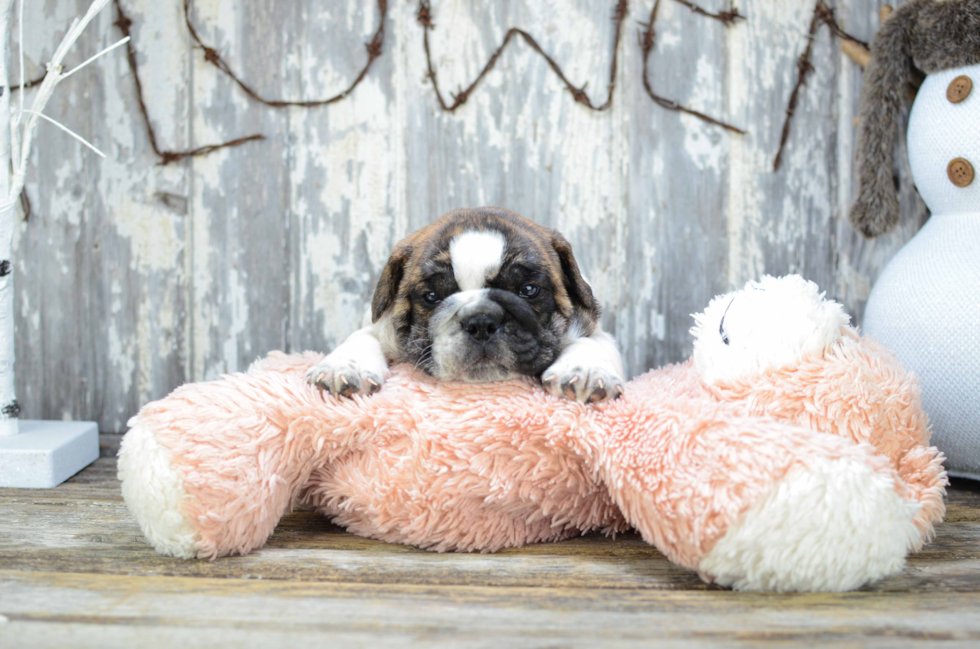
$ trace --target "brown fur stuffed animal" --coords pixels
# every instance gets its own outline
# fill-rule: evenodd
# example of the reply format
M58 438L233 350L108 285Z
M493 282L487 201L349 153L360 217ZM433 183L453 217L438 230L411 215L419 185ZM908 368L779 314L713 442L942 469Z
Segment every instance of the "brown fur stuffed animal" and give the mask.
M859 190L850 214L852 225L867 237L874 237L887 231L898 222L899 208L893 173L892 157L898 121L905 94L905 89L916 68L926 74L980 63L980 0L913 0L898 8L881 26L870 45L872 55L866 70L860 99L857 159Z

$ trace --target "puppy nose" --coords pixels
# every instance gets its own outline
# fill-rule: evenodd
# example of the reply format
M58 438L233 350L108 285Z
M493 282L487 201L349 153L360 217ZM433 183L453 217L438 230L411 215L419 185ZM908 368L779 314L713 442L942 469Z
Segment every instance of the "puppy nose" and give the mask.
M499 330L501 323L501 319L495 315L490 315L485 313L470 317L462 323L463 328L470 336L479 341L487 341Z

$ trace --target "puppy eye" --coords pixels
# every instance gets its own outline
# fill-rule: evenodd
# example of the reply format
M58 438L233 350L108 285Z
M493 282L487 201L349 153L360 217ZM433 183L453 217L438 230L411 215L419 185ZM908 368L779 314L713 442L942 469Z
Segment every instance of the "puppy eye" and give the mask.
M540 289L536 286L531 284L526 285L522 286L518 293L520 297L526 298L530 299L536 297L539 293Z
M423 296L423 300L430 305L435 305L441 301L437 293L430 291Z

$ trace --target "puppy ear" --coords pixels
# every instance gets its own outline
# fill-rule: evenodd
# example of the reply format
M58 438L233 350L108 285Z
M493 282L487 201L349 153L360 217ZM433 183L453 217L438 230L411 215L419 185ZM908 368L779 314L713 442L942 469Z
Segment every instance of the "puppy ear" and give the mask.
M552 244L559 258L564 286L581 324L588 330L584 332L587 336L592 333L599 320L601 313L601 308L595 298L591 288L581 274L570 244L559 232L552 231Z
M850 211L850 222L866 237L873 237L885 232L899 221L899 206L893 173L892 156L898 123L907 85L913 69L909 29L915 17L916 2L901 7L883 23L870 44L872 56L866 68L859 101L857 159L858 190L856 200Z
M379 280L376 286L372 301L372 321L377 322L381 317L395 302L403 276L405 264L411 255L412 249L411 245L403 242L396 246L380 276Z

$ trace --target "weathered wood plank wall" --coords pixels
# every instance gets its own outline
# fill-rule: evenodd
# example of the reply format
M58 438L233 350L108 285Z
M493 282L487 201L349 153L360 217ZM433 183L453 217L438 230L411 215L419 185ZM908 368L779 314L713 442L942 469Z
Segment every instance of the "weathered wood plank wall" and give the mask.
M899 170L905 215L899 231L868 243L845 220L852 193L853 122L862 75L823 28L814 45L815 70L801 99L782 170L771 172L782 119L814 3L810 0L743 0L737 7L749 18L728 29L668 0L661 5L650 79L661 93L742 126L749 132L742 137L655 106L643 90L636 24L647 19L653 0L632 0L619 49L619 81L611 111L593 114L574 102L542 60L520 42L511 47L468 102L454 114L441 113L429 84L415 0L391 0L383 55L349 99L320 109L271 109L253 102L191 48L178 1L122 0L130 16L149 109L163 147L186 148L259 132L269 139L164 167L157 165L137 109L134 86L123 55L107 57L61 87L48 112L108 153L102 161L55 128L42 128L27 186L35 214L19 228L16 244L18 391L27 417L95 419L105 431L120 431L139 406L182 383L242 369L269 349L329 349L357 327L390 247L401 237L454 206L503 205L566 232L606 308L604 325L618 336L632 374L688 355L690 317L714 295L764 273L799 272L819 283L858 319L877 272L926 217L904 164ZM196 0L191 13L201 32L258 91L267 96L307 99L326 96L347 85L366 58L363 45L375 30L377 7L371 0ZM456 0L433 0L432 52L444 92L469 84L511 25L526 27L592 97L603 98L613 39L612 2L593 0L515 0L478 4ZM69 21L85 9L89 0L48 0L26 3L28 76L38 73ZM878 0L840 0L836 13L845 30L868 39L878 24ZM79 61L119 36L108 10L80 42ZM721 0L704 0L711 9L728 8Z

